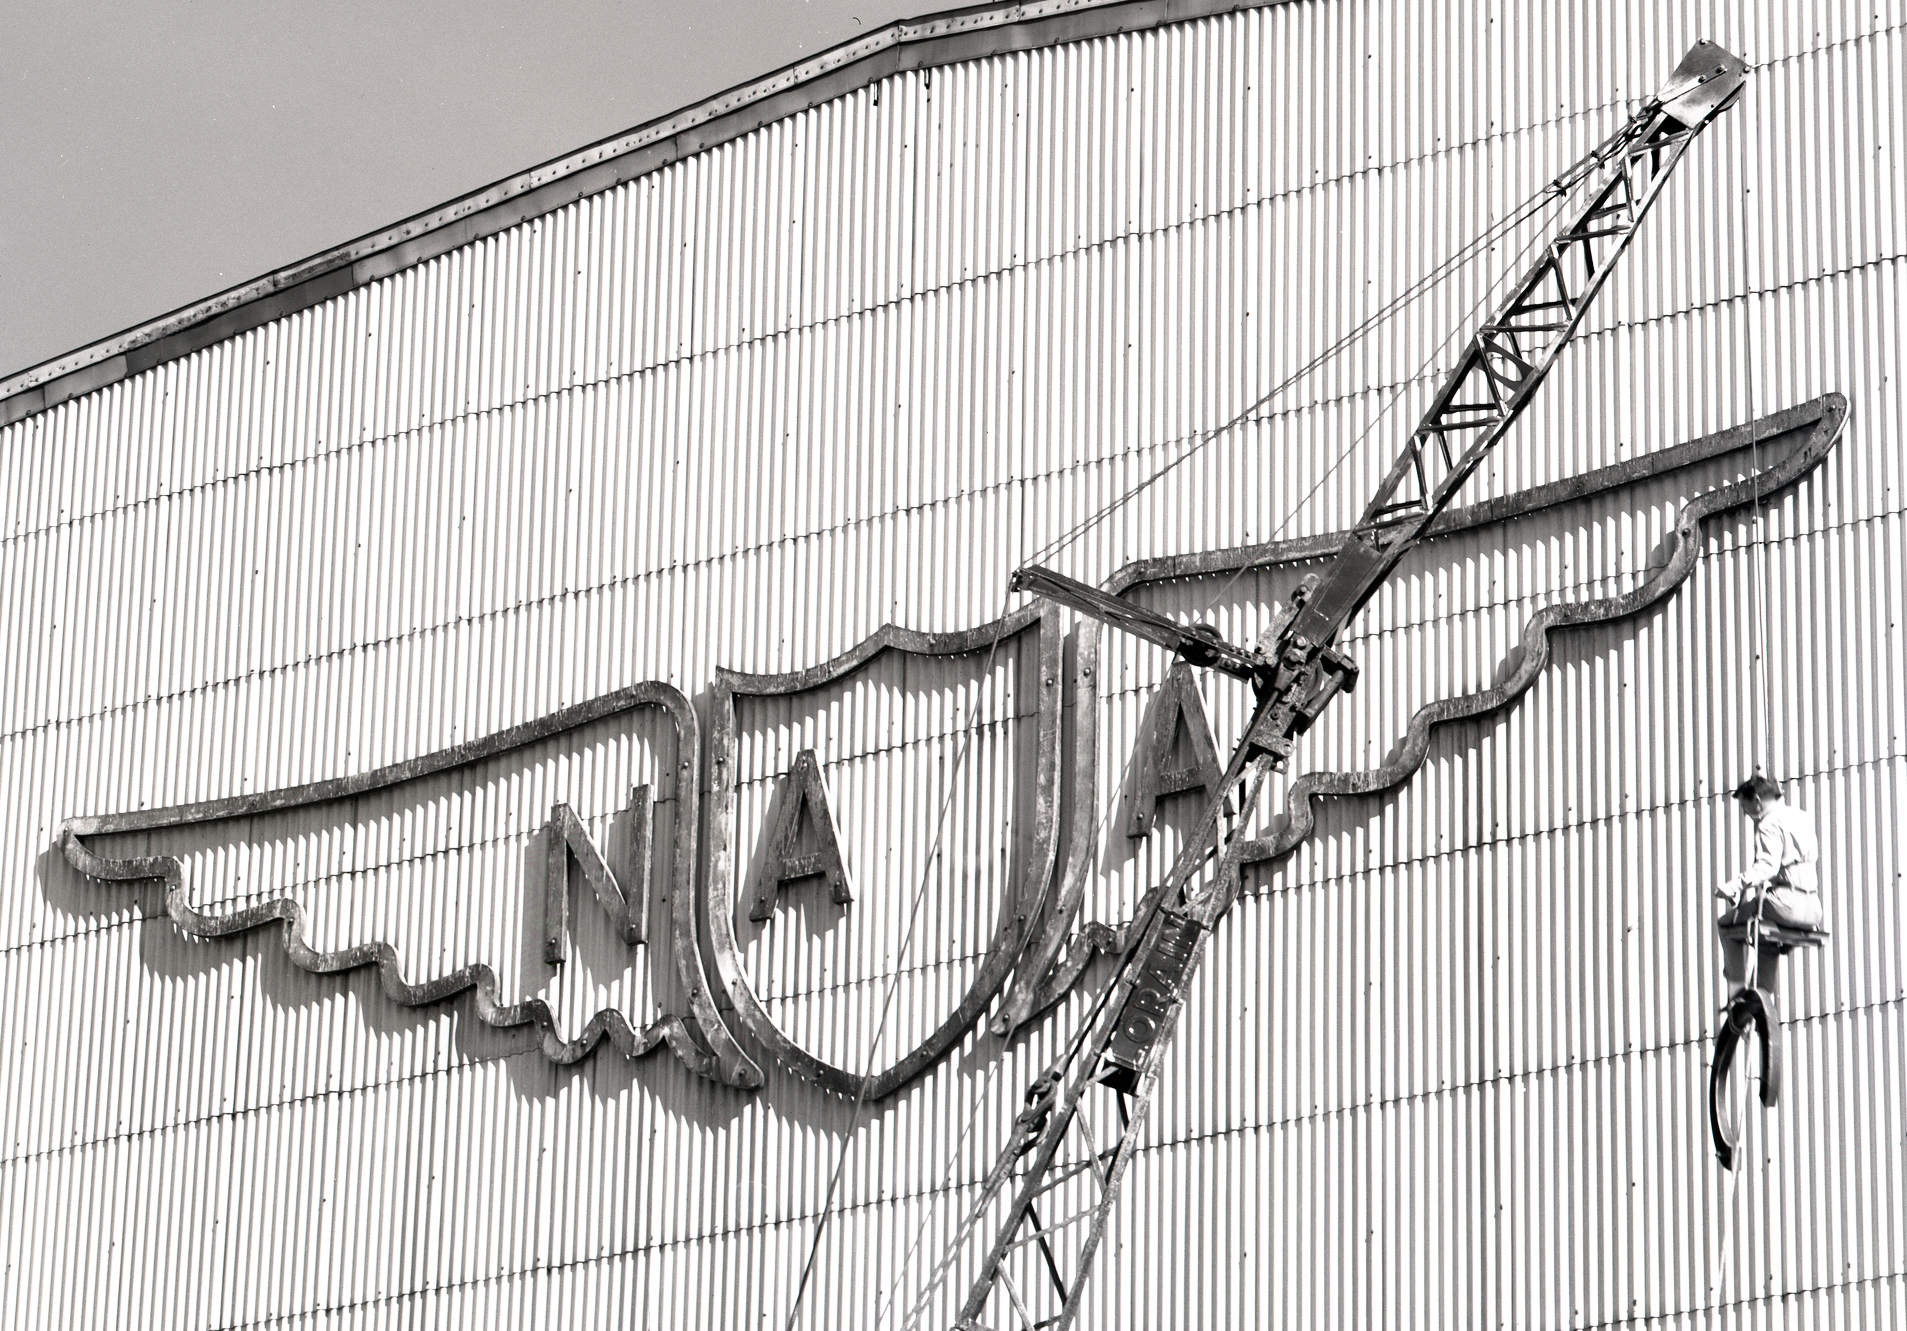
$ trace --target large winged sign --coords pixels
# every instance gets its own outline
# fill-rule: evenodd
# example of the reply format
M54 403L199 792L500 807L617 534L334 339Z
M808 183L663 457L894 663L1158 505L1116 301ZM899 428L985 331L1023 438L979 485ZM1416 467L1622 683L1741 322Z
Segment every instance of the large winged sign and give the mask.
M195 938L265 930L298 966L321 975L374 966L393 1000L417 1006L471 994L479 1021L532 1028L550 1059L573 1062L606 1042L632 1058L665 1048L697 1074L743 1089L761 1086L763 1056L840 1094L880 1099L914 1081L987 1020L1002 1035L1022 1028L1079 982L1094 956L1126 946L1124 919L1094 913L1094 874L1158 832L1171 801L1210 782L1211 720L1182 677L1168 675L1133 743L1158 778L1107 793L1101 733L1108 706L1099 625L1084 619L1067 635L1058 609L1043 602L963 633L925 634L888 626L834 660L780 676L719 672L704 716L672 685L645 682L489 737L359 776L164 809L71 817L60 837L69 864L103 883L160 880L172 924ZM1704 525L1764 503L1814 470L1841 436L1847 403L1833 394L1705 438L1442 516L1423 549L1560 518L1571 506L1672 501L1675 521L1651 557L1590 596L1543 591L1486 686L1421 701L1371 765L1321 765L1298 776L1245 858L1274 864L1310 837L1320 799L1379 795L1410 779L1438 727L1510 709L1545 669L1554 633L1636 616L1676 594L1705 548ZM1107 590L1183 609L1221 583L1267 610L1342 538L1327 536L1136 563L1110 579ZM518 884L473 906L473 884ZM1105 817L1106 794L1126 800L1124 816Z

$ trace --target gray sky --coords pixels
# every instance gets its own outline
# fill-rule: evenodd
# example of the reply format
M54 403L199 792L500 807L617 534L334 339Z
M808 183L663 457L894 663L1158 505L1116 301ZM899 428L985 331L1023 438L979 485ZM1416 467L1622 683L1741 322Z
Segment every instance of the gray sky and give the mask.
M539 0L328 0L318 4L263 0L15 0L7 20L8 68L0 78L0 153L8 186L0 200L0 378L893 22L954 6L959 0Z

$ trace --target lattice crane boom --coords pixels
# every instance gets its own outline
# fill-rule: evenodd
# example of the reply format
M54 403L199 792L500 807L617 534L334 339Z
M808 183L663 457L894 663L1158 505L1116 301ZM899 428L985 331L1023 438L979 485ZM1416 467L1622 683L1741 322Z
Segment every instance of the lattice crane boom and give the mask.
M1206 626L1182 625L1041 568L1022 569L1012 582L1172 649L1186 659L1253 682L1256 699L1249 726L1170 873L1141 900L1115 979L1061 1055L1033 1084L1011 1134L910 1319L915 1322L958 1257L981 1231L992 1237L957 1317L957 1329L1071 1327L1146 1117L1159 1062L1212 929L1232 904L1238 889L1237 855L1263 784L1332 697L1355 684L1357 666L1333 645L1336 637L1438 516L1529 403L1693 139L1740 95L1747 71L1743 61L1705 40L1692 47L1657 95L1643 103L1617 132L1559 176L1551 189L1575 201L1550 240L1472 337L1334 560L1255 649L1231 647ZM1243 786L1238 818L1227 818L1227 797Z

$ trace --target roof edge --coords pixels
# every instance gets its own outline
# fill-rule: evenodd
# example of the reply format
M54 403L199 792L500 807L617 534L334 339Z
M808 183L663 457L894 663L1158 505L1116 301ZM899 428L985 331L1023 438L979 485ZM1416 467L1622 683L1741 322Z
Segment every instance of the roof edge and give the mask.
M1031 3L979 6L903 20L644 124L77 349L0 380L0 427L340 295L673 163L893 74L1266 6L1279 0L1037 0Z

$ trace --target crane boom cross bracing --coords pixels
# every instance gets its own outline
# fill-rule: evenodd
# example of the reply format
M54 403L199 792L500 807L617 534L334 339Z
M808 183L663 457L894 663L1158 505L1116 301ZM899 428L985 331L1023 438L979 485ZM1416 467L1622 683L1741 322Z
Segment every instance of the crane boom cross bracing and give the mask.
M1333 645L1338 634L1418 541L1527 406L1694 137L1741 94L1747 71L1742 60L1704 40L1690 49L1658 94L1644 102L1617 132L1564 172L1551 188L1578 201L1548 244L1472 338L1331 564L1273 628L1269 650L1230 647L1206 626L1181 624L1045 569L1029 567L1014 574L1013 588L1032 591L1163 645L1189 661L1252 681L1257 698L1244 736L1168 876L1149 891L1134 913L1133 945L1081 1031L1031 1087L1011 1135L914 1310L916 1319L966 1243L990 1216L994 1236L957 1318L958 1328L983 1328L990 1307L999 1307L1018 1328L1071 1327L1145 1119L1161 1049L1173 1029L1211 930L1237 895L1237 853L1263 784L1334 695L1355 685L1356 665ZM1218 826L1229 792L1243 784L1240 815L1221 838Z

